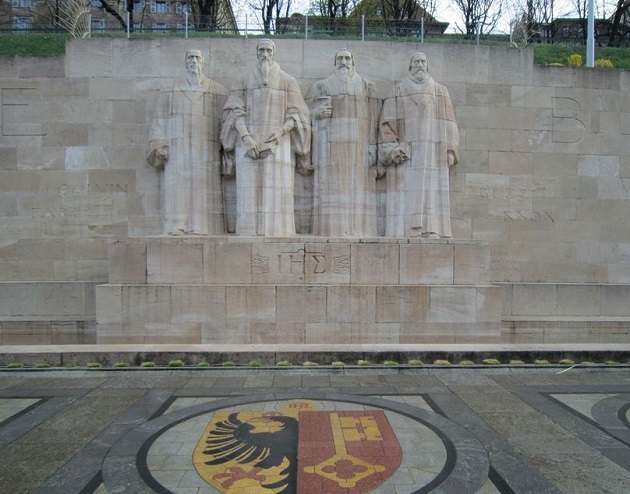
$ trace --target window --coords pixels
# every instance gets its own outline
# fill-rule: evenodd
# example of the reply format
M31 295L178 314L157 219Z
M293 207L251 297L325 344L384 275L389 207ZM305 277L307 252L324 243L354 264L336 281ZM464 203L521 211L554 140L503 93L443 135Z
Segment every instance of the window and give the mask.
M133 6L133 12L136 13L142 13L145 7L145 2L143 1L134 1Z
M151 2L151 6L150 11L152 13L162 14L166 14L170 13L170 3L168 2Z
M12 0L12 6L15 8L30 8L34 7L34 0Z
M14 18L14 29L17 30L30 30L32 25L32 20L30 17L22 16L17 16L15 17Z
M104 19L92 19L91 22L91 30L94 31L103 31L105 28L105 23Z
M95 9L102 9L103 7L103 6L100 1L101 0L91 0L90 3L92 8Z

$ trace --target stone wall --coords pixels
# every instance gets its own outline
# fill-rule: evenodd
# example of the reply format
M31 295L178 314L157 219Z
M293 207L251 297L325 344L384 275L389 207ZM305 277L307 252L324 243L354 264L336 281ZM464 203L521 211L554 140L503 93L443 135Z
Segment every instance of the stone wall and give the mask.
M326 77L333 68L334 52L345 46L355 53L357 72L377 82L382 95L406 73L410 55L418 49L428 54L431 75L449 88L461 131L461 161L451 172L451 199L454 238L489 241L491 254L490 281L533 284L630 284L630 123L630 72L620 70L533 66L533 51L508 48L428 44L277 40L275 57L283 69L297 78L304 93L313 81ZM207 74L229 87L233 78L255 60L255 39L156 39L150 40L98 39L70 41L64 58L1 57L0 214L0 281L8 291L26 282L106 282L108 278L107 243L130 236L156 235L161 232L159 177L145 161L147 135L157 88L183 72L185 50L198 47L209 55ZM5 336L6 321L19 317L20 305L4 304L0 314L1 334ZM70 308L54 315L72 321L79 320ZM510 304L503 313L509 315L521 313ZM60 308L66 295L59 290ZM558 317L556 306L549 317Z

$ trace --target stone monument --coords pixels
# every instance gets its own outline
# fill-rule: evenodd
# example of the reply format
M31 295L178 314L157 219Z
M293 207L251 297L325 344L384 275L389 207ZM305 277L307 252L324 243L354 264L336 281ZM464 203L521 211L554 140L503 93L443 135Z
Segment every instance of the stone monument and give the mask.
M335 70L330 76L312 85L306 97L311 113L313 128L312 160L315 172L313 215L313 234L331 237L375 237L377 233L376 188L376 169L377 161L376 134L381 105L374 83L356 74L354 56L348 49L341 49L334 55Z
M384 103L380 121L381 162L385 165L387 185L386 212L386 237L409 237L448 238L452 236L451 229L449 191L449 168L458 162L459 133L450 97L446 87L435 82L428 74L428 62L426 54L418 52L411 57L408 76L394 86Z
M226 175L236 174L236 234L241 235L261 235L271 237L291 237L295 235L294 205L295 169L303 164L309 155L311 133L308 109L295 79L284 72L274 60L275 46L271 40L265 39L257 43L257 64L233 85L225 106L226 120L221 133L221 139L230 161L225 171Z
M162 89L150 130L148 163L163 172L162 191L164 222L164 233L177 236L190 234L213 235L226 233L221 177L221 160L219 136L219 129L221 110L227 95L226 89L220 84L211 80L203 74L204 56L200 50L189 50L186 54L186 76L175 81Z

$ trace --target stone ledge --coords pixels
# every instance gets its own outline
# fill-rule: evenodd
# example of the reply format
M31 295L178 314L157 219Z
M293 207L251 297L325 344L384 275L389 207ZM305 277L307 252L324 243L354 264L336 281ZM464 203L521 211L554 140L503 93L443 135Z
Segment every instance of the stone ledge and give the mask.
M230 360L243 366L252 360L257 360L266 365L273 365L280 361L287 360L297 364L306 361L329 365L331 361L355 362L361 359L376 363L392 360L404 363L411 359L419 359L428 364L437 359L446 359L455 363L461 360L477 360L485 358L496 358L505 362L515 358L529 362L542 357L552 362L569 357L577 362L586 361L601 362L613 360L625 363L630 357L630 344L467 344L379 345L337 345L32 345L6 346L0 347L0 365L16 362L29 365L45 362L55 366L62 366L70 362L81 366L91 362L110 364L117 362L127 362L134 365L150 360L164 366L172 359L179 358L192 365L202 361L217 365Z

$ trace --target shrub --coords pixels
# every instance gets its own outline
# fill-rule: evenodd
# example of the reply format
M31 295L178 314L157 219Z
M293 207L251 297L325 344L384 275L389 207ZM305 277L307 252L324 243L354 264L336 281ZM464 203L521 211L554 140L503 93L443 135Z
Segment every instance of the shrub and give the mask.
M438 359L434 361L434 365L441 366L450 366L451 364L451 362L447 360L442 359Z
M408 362L410 366L421 366L425 364L420 360L416 359L413 359Z
M35 368L47 368L52 367L47 362L43 362L41 363L37 363L35 366Z
M227 361L222 364L223 367L234 367L237 365L232 361Z
M72 362L69 362L64 365L65 368L67 368L71 369L76 367L76 364Z
M470 360L463 360L458 364L461 366L472 366L476 365L474 361Z
M205 361L202 361L197 364L197 367L201 368L205 368L210 367L210 365L209 363Z
M125 362L117 362L113 364L113 367L118 368L122 368L129 367L129 363Z
M252 367L260 367L262 366L262 362L258 360L253 360L249 362L249 366Z
M336 367L341 367L345 366L345 363L341 361L333 361L331 364L331 366Z
M102 366L100 363L96 362L90 362L86 364L87 369L88 368L101 368Z
M559 362L560 365L564 365L571 366L575 365L575 363L573 360L566 358L568 359L561 359Z
M534 362L535 365L549 365L549 361L545 359L536 359Z
M567 62L569 66L574 67L581 67L583 64L583 59L581 54L573 53L575 54L571 54L567 59Z
M515 359L511 359L509 363L511 365L523 365L525 364L523 360Z
M171 367L182 367L185 365L183 361L180 359L176 359L169 361L168 366Z
M291 362L284 360L285 361L280 361L275 364L279 367L290 367L292 366Z
M22 368L23 366L23 364L16 362L11 362L6 365L7 368Z
M606 362L605 360L605 365L610 366L616 366L620 365L620 363L616 361L608 360Z
M592 366L597 365L594 362L590 361L583 361L581 364L581 365L586 366Z
M390 360L387 360L383 362L383 365L388 366L397 366L399 365L398 362Z
M490 358L486 359L482 359L484 360L482 361L484 365L500 365L501 363L498 359Z
M369 366L371 365L369 361L361 359L362 360L358 360L357 365L362 366Z
M596 59L594 65L599 68L613 68L613 62L609 59Z
M156 367L156 366L155 362L151 361L144 361L146 362L142 362L140 366L143 368L151 368Z
M302 365L306 367L317 367L319 364L315 362L309 361L304 361Z

